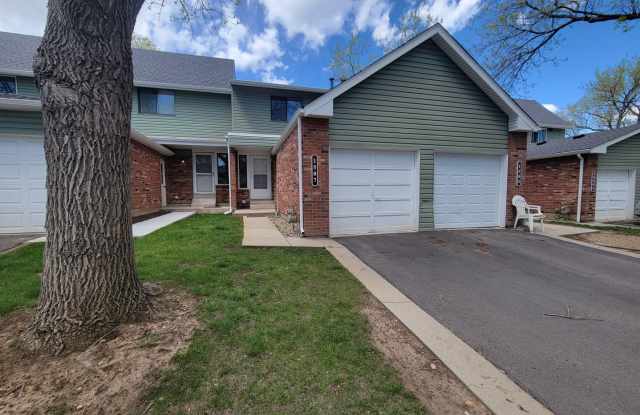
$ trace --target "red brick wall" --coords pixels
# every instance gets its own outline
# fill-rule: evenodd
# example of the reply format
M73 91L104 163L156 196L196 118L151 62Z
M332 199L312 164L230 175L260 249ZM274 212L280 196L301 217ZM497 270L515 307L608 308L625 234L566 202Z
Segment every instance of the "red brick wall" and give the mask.
M229 186L225 184L223 185L218 184L220 185L216 185L216 204L224 203L228 203L229 201Z
M175 150L176 155L166 158L165 162L166 170L166 182L167 204L182 204L191 205L193 197L193 182L192 159L192 154L191 150Z
M302 120L303 174L303 188L304 232L306 236L328 236L329 232L329 123L327 119L305 118ZM312 186L312 156L317 156L319 182L317 187Z
M131 182L132 214L134 217L155 212L161 209L161 170L160 163L162 156L153 150L131 139L131 159L132 163Z
M274 189L276 210L279 214L287 214L289 210L297 215L299 206L298 179L297 138L297 128L294 128L287 139L285 140L276 156L275 185Z
M549 214L561 214L567 211L571 218L575 218L577 207L577 199L579 179L579 160L576 155L566 157L528 161L527 166L526 191L524 195L529 203L541 205L544 213ZM583 179L583 192L582 199L581 220L593 220L595 213L595 187L591 188L592 175L595 185L595 176L597 172L597 155L585 155Z
M524 193L527 173L526 159L527 153L527 133L521 132L510 132L508 139L508 165L507 188L506 213L506 226L512 225L515 218L515 210L511 202L513 196ZM521 172L521 179L519 184L517 179L518 167L518 162L520 162Z

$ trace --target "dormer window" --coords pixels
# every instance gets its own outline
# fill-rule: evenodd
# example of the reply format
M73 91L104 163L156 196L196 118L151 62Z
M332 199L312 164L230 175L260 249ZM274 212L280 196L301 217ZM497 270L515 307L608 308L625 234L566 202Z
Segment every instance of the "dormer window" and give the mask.
M532 143L534 143L540 145L545 143L546 141L546 137L547 133L546 129L541 129L543 130L535 131L532 135Z
M14 77L4 76L0 76L0 93L3 94L16 94L17 92L17 87L16 78Z

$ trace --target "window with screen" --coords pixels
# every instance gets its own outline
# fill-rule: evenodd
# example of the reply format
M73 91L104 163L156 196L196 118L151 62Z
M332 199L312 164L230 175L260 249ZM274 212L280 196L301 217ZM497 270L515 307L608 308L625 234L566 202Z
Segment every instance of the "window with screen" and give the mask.
M546 131L544 128L543 130L535 131L532 136L532 142L536 144L544 144L546 141Z
M156 114L171 115L175 115L175 94L173 91L142 88L138 89L139 112L142 113Z
M14 77L0 76L0 93L5 94L16 94L17 92L16 78Z
M271 121L289 121L293 116L298 109L303 108L303 103L301 99L297 98L275 97L271 97Z

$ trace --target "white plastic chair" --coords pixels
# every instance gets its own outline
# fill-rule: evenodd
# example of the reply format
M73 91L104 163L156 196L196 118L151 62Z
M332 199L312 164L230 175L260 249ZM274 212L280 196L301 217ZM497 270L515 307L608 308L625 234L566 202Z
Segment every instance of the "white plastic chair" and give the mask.
M516 207L517 213L516 218L514 224L514 229L516 228L519 221L525 219L527 220L530 232L533 233L534 231L534 221L539 221L541 225L541 231L544 232L544 216L541 211L541 206L537 205L531 205L527 204L526 199L520 195L515 195L512 200L512 204Z

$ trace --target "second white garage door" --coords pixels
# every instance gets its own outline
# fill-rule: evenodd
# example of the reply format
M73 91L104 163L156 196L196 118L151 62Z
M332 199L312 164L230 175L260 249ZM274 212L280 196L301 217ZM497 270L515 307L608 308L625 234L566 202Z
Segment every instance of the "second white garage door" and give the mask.
M46 197L46 165L42 139L35 139L4 137L0 137L0 233L35 233L44 232Z
M598 169L596 189L596 212L595 216L597 221L617 221L633 218L634 191L635 185L635 170L614 170Z
M503 166L505 157L501 156L457 154L445 154L437 153L435 157L434 190L434 222L435 228L467 228L504 226L506 196L506 171Z
M367 150L331 149L330 161L330 232L332 236L414 231L418 230L418 178L415 152Z

